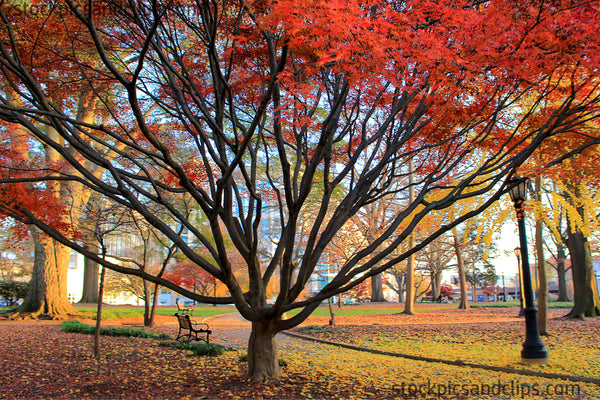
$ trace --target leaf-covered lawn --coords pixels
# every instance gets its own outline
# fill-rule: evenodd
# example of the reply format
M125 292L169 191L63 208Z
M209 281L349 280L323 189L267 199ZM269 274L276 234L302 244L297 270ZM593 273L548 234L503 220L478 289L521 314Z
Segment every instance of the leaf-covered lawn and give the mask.
M189 352L160 346L160 341L150 339L111 337L101 337L103 355L97 361L91 354L92 347L91 336L61 332L57 324L39 323L0 323L0 371L0 398L14 399L105 398L129 399L230 398L302 398L306 396L320 398L349 398L352 394L381 393L393 394L390 390L375 388L361 381L360 377L335 376L331 377L309 367L298 368L288 367L283 369L283 379L259 386L251 383L246 379L246 364L238 359L246 353L242 351L227 352L218 357L198 357Z
M525 336L524 318L511 322L498 322L470 323L461 319L460 314L455 313L456 322L463 322L454 324L448 322L432 324L389 325L394 316L389 316L378 325L345 325L333 327L321 326L309 326L297 329L298 333L336 342L397 353L449 360L461 360L465 362L595 378L600 377L600 341L597 336L600 331L600 319L588 319L584 321L564 319L556 316L548 322L548 329L550 336L541 337L549 352L550 363L546 365L524 365L520 363L520 353ZM447 314L451 319L452 313Z
M101 337L102 357L95 360L92 355L92 336L61 332L56 323L0 323L0 398L75 399L85 398L106 399L169 399L190 398L299 399L434 398L438 399L471 398L509 399L516 398L600 398L600 387L593 384L528 376L365 353L281 336L278 340L281 358L285 363L282 379L261 385L252 384L246 378L246 364L239 359L246 351L229 351L218 357L199 357L188 351L161 346L159 340L122 337ZM451 325L446 317L439 317L438 324L388 324L404 317L389 315L379 317L381 324L311 329L314 336L388 350L441 358L470 360L500 364L509 358L509 365L525 368L517 363L522 339L522 322ZM544 339L550 350L551 364L543 370L597 377L599 353L597 339L584 343L600 330L600 321L589 320L584 322L552 320L551 329L555 336ZM157 326L152 332L176 334L176 326ZM432 313L402 320L415 322L415 318L430 322L437 319ZM225 333L218 320L213 320L216 341ZM488 318L487 310L469 313L467 318ZM228 327L233 333L245 328L241 325ZM559 360L565 367L558 371Z

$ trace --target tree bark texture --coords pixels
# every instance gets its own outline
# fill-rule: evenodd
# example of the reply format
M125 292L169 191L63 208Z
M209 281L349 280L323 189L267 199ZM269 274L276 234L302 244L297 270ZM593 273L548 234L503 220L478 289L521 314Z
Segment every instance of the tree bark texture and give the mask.
M406 276L405 306L402 314L413 315L415 314L414 307L415 298L414 275L415 271L414 264L414 255L412 255L408 258ZM409 246L413 246L413 236L411 235L409 242Z
M82 296L80 303L92 303L96 304L98 302L99 280L99 267L98 263L85 256L84 261L84 278ZM86 249L98 254L98 248L96 244L94 244L96 238L92 235L88 235L88 237L85 237L83 245Z
M464 260L462 256L462 252L460 247L460 243L456 232L453 232L454 241L453 243L455 251L457 262L457 266L459 278L460 292L460 301L457 309L464 309L468 310L470 307L467 296L467 283L465 269Z
M537 317L538 330L540 335L548 335L547 330L547 318L548 296L548 290L546 268L546 263L543 249L544 245L543 236L543 221L537 217L535 225L535 243L537 263L538 282L537 303L538 314ZM539 176L535 179L536 191L535 196L537 201L541 203L541 179Z
M432 296L435 302L440 297L441 293L441 279L442 277L441 272L432 272L431 275L431 280Z
M252 329L248 345L248 373L253 382L259 383L269 379L278 379L281 375L276 345L275 336L277 332L272 321L273 320L252 321Z
M414 310L415 294L416 290L414 286L415 275L415 256L413 254L408 257L407 264L405 285L406 283L405 304L403 314L414 315L415 311ZM414 182L414 167L412 158L408 161L409 171L409 201L414 202L414 189L412 185ZM414 232L409 236L408 245L409 249L413 248L414 244Z
M574 294L574 304L572 309L567 315L567 317L574 318L595 317L600 315L600 301L593 266L590 244L581 231L573 232L569 231L566 242L571 258L571 268L573 276Z
M99 269L99 264L87 258L84 258L84 280L83 285L82 296L79 303L97 303L98 299L98 291Z
M570 301L567 286L567 274L565 249L564 249L563 245L558 245L557 252L557 264L556 268L558 283L558 291L559 289L558 297L557 301Z
M102 267L100 278L98 296L96 321L94 334L94 338L93 353L96 358L100 356L100 334L102 311L102 305L104 286L105 277L106 269Z
M157 299L158 285L154 285L154 290L152 290L153 284L145 280L143 281L144 299L144 326L150 328L154 326L154 316L155 306ZM154 300L152 303L152 294L154 291Z
M394 276L395 276L398 290L397 289L398 298L398 302L400 303L404 303L405 301L405 290L406 290L405 286L405 282L404 275L400 273L395 273Z
M67 273L71 250L35 229L31 229L34 244L35 258L29 292L18 310L20 312L31 312L35 314L62 315L78 313L69 302L67 294Z
M383 293L383 289L382 274L374 275L371 279L371 291L372 289L371 298L371 302L384 302L386 301Z

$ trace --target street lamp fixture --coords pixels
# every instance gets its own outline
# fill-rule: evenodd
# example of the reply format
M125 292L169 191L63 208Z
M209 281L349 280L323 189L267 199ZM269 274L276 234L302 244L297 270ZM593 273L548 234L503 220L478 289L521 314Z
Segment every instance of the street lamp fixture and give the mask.
M520 308L518 316L522 317L524 315L523 292L522 268L521 259L521 252L520 247L516 247L514 250L517 259L518 273L518 284L515 286L518 286L518 291L515 287L515 295L519 297L520 303Z
M526 337L521 352L521 362L529 364L540 364L548 362L548 352L540 337L537 322L537 310L534 305L533 300L533 294L527 248L527 242L524 218L524 204L526 197L526 178L518 178L514 177L508 182L511 186L510 195L516 211L518 226L520 246L520 259L522 267L522 287L525 303L525 309L524 309L526 329Z

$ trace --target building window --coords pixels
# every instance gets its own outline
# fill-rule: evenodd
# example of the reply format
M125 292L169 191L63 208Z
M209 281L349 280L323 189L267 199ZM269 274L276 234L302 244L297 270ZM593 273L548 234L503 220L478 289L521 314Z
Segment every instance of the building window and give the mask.
M77 253L76 253L73 251L71 251L71 253L69 263L69 269L77 269Z

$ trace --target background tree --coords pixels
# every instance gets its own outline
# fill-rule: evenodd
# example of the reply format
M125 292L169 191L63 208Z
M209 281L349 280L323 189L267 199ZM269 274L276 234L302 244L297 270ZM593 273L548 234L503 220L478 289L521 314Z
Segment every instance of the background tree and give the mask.
M27 54L18 60L30 79L43 81L47 105L82 124L98 123L101 119L98 92L103 91L105 101L109 101L112 94L105 84L104 79L90 71L82 71L72 54L84 55L92 42L85 40L86 34L80 35L84 26L74 16L53 8L57 5L46 2L30 2L30 7L37 7L38 12L23 12L17 3L2 3L2 13L5 23L15 18L20 19L20 24L12 24L10 29L19 37L17 41L2 37L2 48L9 48L16 53ZM78 223L86 203L93 191L79 181L61 178L61 172L71 175L77 175L78 166L66 163L60 153L53 145L39 141L33 146L29 140L30 130L26 125L9 122L0 133L3 144L2 164L10 176L52 176L41 185L25 178L18 192L4 193L4 206L11 210L10 202L15 196L28 202L56 226L63 226L62 233L70 236L69 225ZM30 232L34 245L35 260L28 294L18 311L49 314L76 314L75 310L67 300L66 277L71 249L38 228L31 227ZM4 66L0 86L5 104L27 108L31 103L19 84L19 73ZM43 134L71 150L78 163L97 178L102 174L103 167L75 155L73 149L52 125L37 124L37 129L43 130ZM22 221L19 214L9 211L8 214Z
M544 226L542 218L536 218L535 223L535 248L537 263L537 279L539 283L537 293L537 305L538 313L537 318L538 330L540 335L548 335L547 328L548 289L547 279L546 264L544 253L544 242L543 238L544 232ZM534 193L534 198L536 202L541 202L542 196L542 180L540 176L537 176L535 180Z
M580 198L587 197L585 193L589 191L582 183L569 184L569 189L564 192L567 201L571 202L571 207L567 215L569 224L566 234L566 242L571 258L571 265L573 277L574 293L574 304L572 309L567 316L574 318L579 318L600 316L600 300L597 283L594 271L591 248L588 239L590 235L588 222L589 220L590 210L582 203L575 203L575 198ZM580 225L581 221L588 226Z
M594 171L598 153L592 150L565 163L561 169L546 171L547 175L553 177L552 187L558 190L554 192L547 192L548 202L544 204L540 201L532 203L532 207L537 213L538 218L542 219L557 243L555 259L559 273L559 285L566 291L564 244L568 250L570 257L574 291L574 305L568 316L575 318L593 317L600 315L600 300L592 262L592 251L589 240L593 233L599 227L598 212L598 183Z
M466 274L467 281L471 284L472 290L472 298L473 302L477 302L477 286L481 287L484 294L491 295L495 294L496 283L498 279L498 276L495 271L495 267L485 258L482 265L473 264L471 269Z
M72 116L69 108L55 106L47 75L32 74L24 60L38 49L24 53L21 43L25 36L49 38L44 28L22 22L5 2L1 6L0 64L4 91L0 96L0 120L4 121L4 132L18 125L34 148L46 146L58 155L51 166L19 173L3 164L3 212L38 228L58 243L66 245L116 271L135 275L201 302L217 304L232 303L253 326L248 345L249 374L257 381L280 376L274 335L302 323L323 300L347 291L407 259L446 232L489 207L508 191L506 181L543 142L560 143L564 153L545 161L550 166L598 141L597 137L577 128L597 116L597 68L600 55L587 51L597 45L597 12L591 3L572 5L503 1L485 3L421 1L398 4L386 2L300 3L291 0L246 2L103 2L103 16L68 0L60 14L77 20L83 29L66 43L86 43L60 56L84 75L100 114L111 116L109 121L84 121ZM58 226L21 187L28 182L41 192L47 183L74 182L136 212L191 260L227 287L229 295L215 298L196 294L146 270L121 266L84 248L78 240L77 217ZM331 246L334 239L366 206L414 191L414 196L389 219L379 238L357 250L326 286L306 299L300 295ZM482 197L480 206L456 217L393 258L388 257L406 241L424 218L461 200ZM259 228L268 209L276 213L276 244L271 258L264 261ZM209 236L174 203L184 193L208 222ZM244 261L247 287L234 275L228 241ZM267 286L277 275L279 288L275 304L267 303ZM180 225L205 249L202 254L180 236ZM305 240L297 240L302 224L309 224ZM521 130L534 118L538 129ZM299 312L288 318L283 315L292 310ZM412 170L420 172L411 182Z
M166 274L164 275L165 279L169 280L191 291L196 292L208 297L209 296L216 292L216 287L214 277L198 267L198 266L188 261L181 261L169 267Z
M451 244L447 242L445 237L443 236L428 245L428 246L419 252L416 256L418 268L422 273L429 276L432 295L434 299L438 299L441 295L442 276L443 272L448 270L452 266L450 263L454 257L454 249Z
M27 231L7 221L0 225L0 280L21 280L28 279L31 275L33 263L33 245L30 237Z
M25 298L29 289L29 284L26 282L15 281L13 280L2 279L0 282L0 297L7 301L7 305L11 306L17 303L17 301Z

